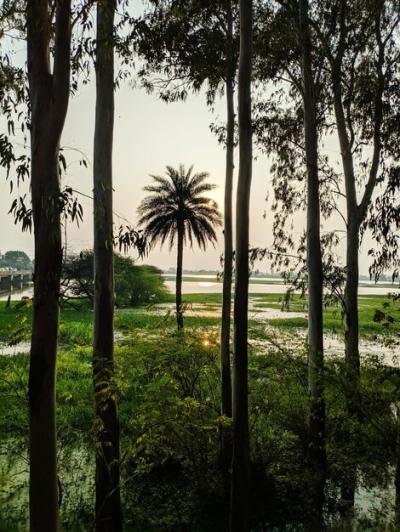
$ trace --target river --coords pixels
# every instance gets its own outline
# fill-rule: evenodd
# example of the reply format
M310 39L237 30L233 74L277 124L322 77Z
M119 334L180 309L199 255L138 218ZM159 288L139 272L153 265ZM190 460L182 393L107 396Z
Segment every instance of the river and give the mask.
M182 290L183 294L194 293L222 293L222 282L217 279L215 275L189 275L183 277ZM277 278L259 277L249 279L249 293L283 293L287 290L288 286L284 284ZM359 288L359 295L385 295L390 292L394 292L399 293L400 291L397 285L391 285L388 283L380 283L376 284L371 281L361 281ZM168 289L173 293L175 290L175 277L172 275L164 275Z
M183 294L196 293L222 293L222 282L213 275L199 275L191 274L183 277L182 290ZM258 293L262 294L269 293L284 293L287 289L287 285L283 284L278 278L258 277L250 279L249 288L249 293ZM391 285L388 283L380 283L376 284L371 281L361 281L359 288L359 295L385 295L390 292L400 293L398 285ZM0 293L0 300L7 300L11 293L11 300L18 300L22 297L32 297L33 293L33 286L27 286L20 290L13 290L9 292ZM164 276L167 287L171 293L175 293L175 275L165 274Z

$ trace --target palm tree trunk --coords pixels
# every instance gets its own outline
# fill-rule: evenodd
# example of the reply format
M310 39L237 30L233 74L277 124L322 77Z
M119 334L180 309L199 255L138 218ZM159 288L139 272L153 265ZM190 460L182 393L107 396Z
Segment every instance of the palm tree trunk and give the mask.
M228 61L226 84L227 122L226 129L227 133L226 152L226 169L224 203L224 263L222 309L220 353L221 365L221 394L222 398L221 409L221 415L232 418L232 388L231 379L230 346L231 300L233 253L232 220L232 196L234 161L234 87L235 61L233 53L232 30L232 19L231 2L228 0L227 16L228 40L228 49L227 53ZM221 460L224 471L228 471L231 459L230 442L230 435L223 429L221 437Z
M183 250L184 228L182 222L178 222L177 235L178 242L177 247L177 260L176 283L176 308L177 328L182 330L183 326L182 298L182 278L183 256Z
M252 0L240 0L240 49L238 94L239 106L239 171L237 193L236 232L234 330L233 417L233 447L231 493L230 520L230 532L243 532L248 531L249 448L248 405L248 283L249 267L248 259L249 237L249 210L252 169L252 142L251 97L252 43Z
M308 450L311 474L313 509L310 523L313 530L320 530L322 526L322 510L324 498L326 452L325 447L325 413L323 373L324 369L323 342L323 279L322 258L320 240L320 211L318 161L318 138L316 118L316 106L315 87L313 77L308 15L308 0L300 0L299 9L300 32L302 55L302 69L304 124L307 170L307 261L308 283L308 384L310 401L309 422L309 446Z
M71 27L70 22L70 0L60 0L57 4L54 46L54 68L51 74L48 58L50 54L50 15L47 0L28 0L27 5L27 27L28 73L31 108L31 185L35 251L34 294L29 380L29 419L30 453L29 502L30 512L30 530L34 532L56 532L59 526L58 509L56 443L56 406L55 402L56 368L60 284L62 255L60 212L59 160L59 144L67 111L69 96Z
M97 12L96 85L96 106L94 148L94 328L93 351L93 373L97 426L96 441L96 506L95 525L96 531L122 531L122 514L120 497L119 446L119 426L113 379L114 374L113 333L114 299L113 242L112 189L112 155L114 112L114 65L113 32L115 4L113 0L103 0L98 3Z

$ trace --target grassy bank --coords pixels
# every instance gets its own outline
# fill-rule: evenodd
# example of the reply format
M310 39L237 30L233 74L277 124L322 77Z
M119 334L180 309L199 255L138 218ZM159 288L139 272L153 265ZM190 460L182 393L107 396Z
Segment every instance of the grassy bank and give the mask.
M378 336L395 336L400 334L400 303L386 296L359 296L360 335L371 339ZM292 318L289 313L307 313L307 299L297 294L293 295L285 308L284 317L262 317L262 312L269 309L280 310L283 304L283 294L258 294L250 294L251 309L250 316L251 321L261 320L278 329L306 329L308 320L295 314ZM174 294L167 294L162 305L143 306L132 309L116 309L115 326L117 331L123 331L159 327L174 328ZM80 345L90 343L93 312L84 301L76 301L73 306L66 306L61 310L60 323L60 343L76 343ZM0 301L0 342L18 341L29 338L30 331L31 309L29 302L25 305L13 302L10 308L6 306L6 302ZM184 299L187 309L186 323L189 327L218 325L219 321L218 313L222 302L222 295L217 292L207 294L185 294ZM344 331L342 311L338 303L326 304L324 311L324 329L328 332L340 334ZM207 310L215 312L215 317L201 315Z

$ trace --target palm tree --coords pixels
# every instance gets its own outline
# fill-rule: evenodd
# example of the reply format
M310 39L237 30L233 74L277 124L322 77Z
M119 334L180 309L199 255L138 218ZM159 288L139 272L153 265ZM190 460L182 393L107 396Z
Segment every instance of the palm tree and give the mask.
M182 301L182 279L183 247L184 243L189 243L192 248L194 239L204 251L208 241L215 245L217 239L214 227L221 225L221 216L216 202L202 194L214 189L215 185L205 182L209 175L206 171L192 175L193 165L186 171L183 165L179 165L179 170L167 165L165 177L151 175L154 183L147 186L142 190L151 193L142 200L138 208L139 224L144 227L144 233L151 246L159 242L161 246L168 240L169 248L172 249L177 238L176 305L176 313L178 330L183 327Z

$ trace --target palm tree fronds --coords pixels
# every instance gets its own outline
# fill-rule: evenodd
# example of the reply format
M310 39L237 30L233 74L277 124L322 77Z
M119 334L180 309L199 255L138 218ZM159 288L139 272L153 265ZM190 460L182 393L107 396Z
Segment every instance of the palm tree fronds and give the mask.
M222 219L216 202L208 197L201 195L214 189L215 185L204 181L210 176L207 172L193 174L193 165L186 171L184 166L180 165L177 170L171 166L166 166L166 176L151 175L153 182L143 189L150 194L142 200L137 210L139 217L139 225L144 228L144 233L149 240L151 247L158 243L162 246L168 240L169 249L173 247L178 229L178 225L183 226L183 240L192 247L195 240L203 251L209 241L215 246L217 236L214 227L222 226Z

